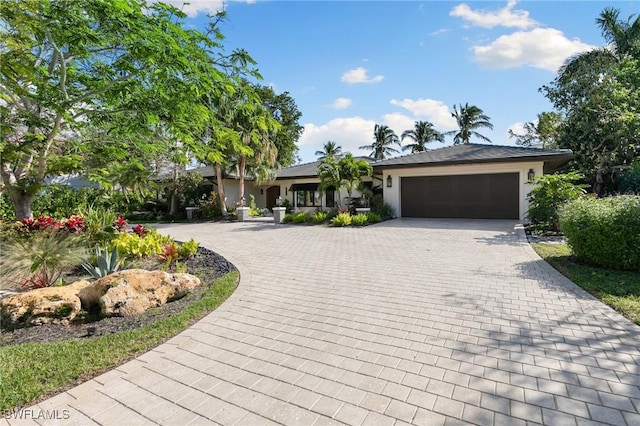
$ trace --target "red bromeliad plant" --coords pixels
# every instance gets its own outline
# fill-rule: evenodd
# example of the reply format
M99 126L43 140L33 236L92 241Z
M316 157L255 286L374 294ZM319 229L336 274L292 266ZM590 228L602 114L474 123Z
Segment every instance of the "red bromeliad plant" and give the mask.
M128 224L127 220L121 216L119 216L112 224L112 225L117 232L125 232L127 228Z
M65 229L70 233L79 233L85 231L86 227L85 228L84 218L77 215L72 215L70 218L63 222L64 229Z
M139 236L139 237L143 237L145 235L146 231L145 227L143 225L139 224L133 228L133 232Z

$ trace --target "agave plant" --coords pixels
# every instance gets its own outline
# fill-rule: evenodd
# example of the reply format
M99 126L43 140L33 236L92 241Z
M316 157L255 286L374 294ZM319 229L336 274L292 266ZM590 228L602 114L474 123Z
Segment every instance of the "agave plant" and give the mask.
M103 277L118 271L123 260L118 258L118 253L117 248L114 247L112 251L107 248L102 249L96 246L96 265L88 262L83 263L82 266L92 277L97 278Z

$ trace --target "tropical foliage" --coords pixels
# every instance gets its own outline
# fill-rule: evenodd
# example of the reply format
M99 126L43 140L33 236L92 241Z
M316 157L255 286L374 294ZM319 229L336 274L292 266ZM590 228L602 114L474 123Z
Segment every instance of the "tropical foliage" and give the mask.
M524 133L517 133L510 129L508 130L509 137L515 139L517 145L524 146L540 145L544 149L557 148L561 124L562 126L562 118L560 114L556 112L544 112L537 115L537 121L525 123L523 127Z
M558 219L559 209L566 203L576 199L584 194L586 185L578 184L584 177L575 171L570 173L562 174L545 175L535 178L534 187L527 197L529 204L529 209L527 215L532 224L539 230L559 232L559 223Z
M288 93L276 94L273 89L248 82L262 78L254 68L255 63L245 50L225 51L218 25L226 17L223 12L210 17L206 32L200 32L185 25L186 14L174 7L161 3L132 0L126 2L27 0L0 1L0 37L3 41L0 64L0 113L2 117L0 141L0 194L8 194L17 219L32 216L33 202L48 176L77 172L95 182L107 192L120 192L126 203L135 203L149 193L151 178L159 174L169 176L170 185L156 190L167 191L170 212L175 213L180 202L177 192L178 181L191 157L216 166L221 181L224 168L235 165L242 176L251 173L257 176L270 168L289 165L294 162L297 150L295 143L303 130L298 121L301 115ZM224 192L219 188L220 200L224 205Z
M320 161L327 157L332 157L334 159L342 154L342 147L338 145L333 141L327 141L323 146L323 150L319 150L314 153Z
M456 121L459 130L448 131L444 134L453 136L454 145L461 144L468 144L473 136L474 137L490 143L492 142L489 138L479 133L478 129L494 129L490 121L490 117L484 114L483 110L476 106L465 103L465 105L454 106L454 111L451 115Z
M607 46L585 52L568 59L552 82L540 89L564 117L558 141L559 147L571 149L576 154L575 167L584 174L596 193L601 194L614 190L616 169L629 165L640 153L640 16L632 16L626 20L621 20L618 9L605 8L596 20Z
M428 143L436 141L440 142L444 142L444 135L438 131L433 127L433 123L426 121L416 121L413 129L406 130L402 133L401 138L402 142L406 138L410 139L413 143L403 146L401 151L409 151L412 153L422 152L428 150L426 146Z
M320 182L319 189L324 192L341 188L345 188L348 194L348 205L351 205L352 195L353 191L359 188L364 176L370 176L373 172L372 168L367 160L355 158L351 153L347 153L338 160L332 157L325 157L321 162L318 168Z
M391 155L400 153L400 152L391 145L396 145L401 146L399 138L392 129L385 125L375 124L374 129L374 142L369 145L360 146L358 149L369 150L373 151L368 155L377 160L382 160L387 158Z

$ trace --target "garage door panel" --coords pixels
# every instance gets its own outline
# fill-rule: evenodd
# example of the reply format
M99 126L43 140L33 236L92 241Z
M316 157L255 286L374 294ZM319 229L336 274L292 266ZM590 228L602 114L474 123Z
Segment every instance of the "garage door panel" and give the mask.
M506 173L499 174L405 177L401 178L401 199L402 217L453 218L472 218L519 219L519 173Z

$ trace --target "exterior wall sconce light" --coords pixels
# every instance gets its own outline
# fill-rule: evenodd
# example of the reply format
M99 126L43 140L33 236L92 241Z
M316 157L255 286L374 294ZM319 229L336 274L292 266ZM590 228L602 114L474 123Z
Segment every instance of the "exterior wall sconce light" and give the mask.
M389 175L388 174L386 181L386 187L391 188L392 186L392 177Z
M288 187L285 187L285 196L288 195Z
M531 181L535 178L535 171L533 169L529 169L528 173L527 174L528 180Z
M260 195L263 195L264 194L264 190L262 189L260 189Z

